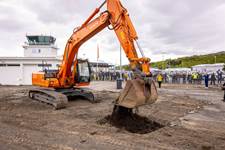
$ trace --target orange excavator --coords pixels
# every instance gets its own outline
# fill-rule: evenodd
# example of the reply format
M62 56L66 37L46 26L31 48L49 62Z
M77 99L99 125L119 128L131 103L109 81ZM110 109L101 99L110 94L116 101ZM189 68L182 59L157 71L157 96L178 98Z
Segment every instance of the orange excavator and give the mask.
M119 41L130 63L130 67L134 73L134 79L127 81L125 88L122 91L119 96L115 101L115 108L125 108L132 109L147 104L151 104L155 102L158 96L155 84L152 78L150 70L150 59L144 56L143 52L137 41L138 37L134 27L129 16L127 9L124 8L119 0L105 0L89 17L80 27L74 29L72 36L69 39L66 45L61 66L58 70L47 70L35 73L32 74L32 85L43 87L42 88L34 89L29 91L29 97L33 99L53 105L57 109L65 107L71 97L82 96L94 101L94 96L92 92L81 86L86 86L90 84L90 68L88 60L78 60L78 51L80 46L95 35L107 27L111 30L114 30ZM100 9L106 4L107 6L107 10L100 13L100 16L95 17L100 11ZM143 57L139 57L135 47L135 42L142 56Z

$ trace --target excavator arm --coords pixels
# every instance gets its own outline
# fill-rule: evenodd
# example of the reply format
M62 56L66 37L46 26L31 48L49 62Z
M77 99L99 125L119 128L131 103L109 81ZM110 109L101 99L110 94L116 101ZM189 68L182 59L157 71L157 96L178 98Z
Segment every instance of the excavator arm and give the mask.
M146 76L150 75L149 65L150 59L148 58L139 58L136 50L134 45L135 41L137 42L138 37L135 29L132 23L127 10L123 7L120 1L121 0L108 0L107 3L107 8L111 15L111 17L109 21L112 26L112 28L115 32L120 43L130 63L130 66L132 70L136 72L138 71L139 74L141 70Z
M33 81L33 85L37 85L47 87L51 87L57 89L63 89L80 86L79 85L75 78L77 70L78 56L78 51L81 45L98 33L107 27L115 32L118 39L130 63L130 68L134 71L135 79L128 81L124 89L118 98L115 103L116 105L128 108L132 108L147 104L148 103L154 103L157 98L157 93L156 88L154 82L151 77L150 68L150 59L145 57L138 43L137 44L142 55L143 56L139 58L135 47L138 37L134 27L129 16L128 11L124 8L119 0L105 0L100 7L95 9L95 10L85 22L79 27L74 30L66 45L65 49L62 63L58 72L55 77L51 78L45 78L45 74L41 73L33 74L32 81ZM94 18L100 11L100 9L106 4L107 6L107 10L101 13L98 17Z
M73 33L71 37L69 39L65 48L64 56L63 59L60 71L59 72L57 78L59 79L60 85L61 87L74 86L74 85L76 82L74 79L75 73L72 72L71 68L74 63L74 71L76 71L76 63L79 47L85 42L91 38L102 30L109 25L109 18L110 16L108 12L104 12L98 17L92 21L82 25L81 27L76 29Z
M59 83L60 87L74 86L75 81L74 80L74 74L71 70L72 65L76 66L76 61L79 48L82 44L91 38L105 28L110 25L112 26L111 30L114 30L121 45L130 63L132 70L138 73L143 73L144 76L150 76L149 63L150 59L145 57L139 58L134 45L134 42L138 39L137 34L128 14L127 10L123 7L119 0L106 0L100 7L96 9L92 15L85 21L81 27L77 28L67 42L62 63L61 68L58 74L57 78L59 79ZM101 8L106 2L108 10L100 14L100 16L95 19L92 18L99 12ZM74 67L74 71L77 69Z

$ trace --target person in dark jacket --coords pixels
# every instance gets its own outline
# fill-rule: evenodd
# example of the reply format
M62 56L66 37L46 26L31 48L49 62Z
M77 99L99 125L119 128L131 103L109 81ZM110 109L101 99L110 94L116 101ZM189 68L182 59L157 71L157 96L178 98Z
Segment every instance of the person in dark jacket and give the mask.
M211 76L211 83L209 84L214 85L215 85L216 77L215 78L215 74L214 72Z
M224 90L224 95L223 100L225 103L225 81L222 87L223 92Z
M217 72L218 80L218 84L221 84L222 82L223 77L222 76L223 74L221 70L219 69Z
M207 73L204 75L205 87L206 88L208 88L209 76Z

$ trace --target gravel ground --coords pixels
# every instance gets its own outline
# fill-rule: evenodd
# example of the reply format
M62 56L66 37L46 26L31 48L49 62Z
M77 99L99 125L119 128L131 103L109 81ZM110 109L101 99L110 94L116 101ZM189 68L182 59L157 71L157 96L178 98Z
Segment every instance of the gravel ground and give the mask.
M53 110L51 106L31 100L27 96L27 91L34 87L28 86L0 86L0 150L14 150L50 149L71 150L82 149L86 150L95 149L99 150L104 149L110 150L121 149L170 149L174 150L178 149L191 150L200 149L204 150L225 149L225 103L221 102L223 92L216 88L205 89L200 86L186 85L163 85L163 89L159 89L159 99L155 104L148 106L144 106L138 109L138 114L147 118L164 126L152 132L144 134L137 134L129 132L122 128L117 128L109 124L99 124L98 122L111 113L113 108L113 100L119 95L119 90L115 90L115 82L92 82L90 87L98 96L101 101L94 104L90 103L86 100L78 99L71 101L66 109L57 110Z

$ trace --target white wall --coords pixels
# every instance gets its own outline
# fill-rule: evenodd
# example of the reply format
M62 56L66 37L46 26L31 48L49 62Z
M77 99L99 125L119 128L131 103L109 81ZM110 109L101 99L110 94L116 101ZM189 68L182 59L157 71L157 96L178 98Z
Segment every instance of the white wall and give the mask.
M22 84L25 85L31 85L32 83L32 73L35 72L41 71L42 68L37 66L38 65L23 65L23 71L22 76L23 76L22 80Z
M38 66L38 64L42 64L42 60L46 60L44 61L48 63L46 64L50 64L53 66L48 68L51 69L57 69L57 64L61 64L61 60L57 59L42 59L44 58L38 59L27 59L20 57L21 58L17 58L8 60L7 59L3 60L4 59L0 58L0 65L2 61L5 64L18 64L21 66L0 66L0 84L5 85L31 85L32 83L32 74L33 72L37 72L42 70L42 66Z
M32 46L24 46L24 57L57 57L57 48L54 48L56 47L45 45L47 46L34 45L30 45Z
M220 68L221 72L223 68L223 64L204 64L206 65L201 65L193 66L192 69L193 71L204 72L215 72L219 70Z
M12 66L4 67L4 66L2 67L1 65L0 70L0 84L5 85L20 85L22 81L21 80L21 70L20 66Z

